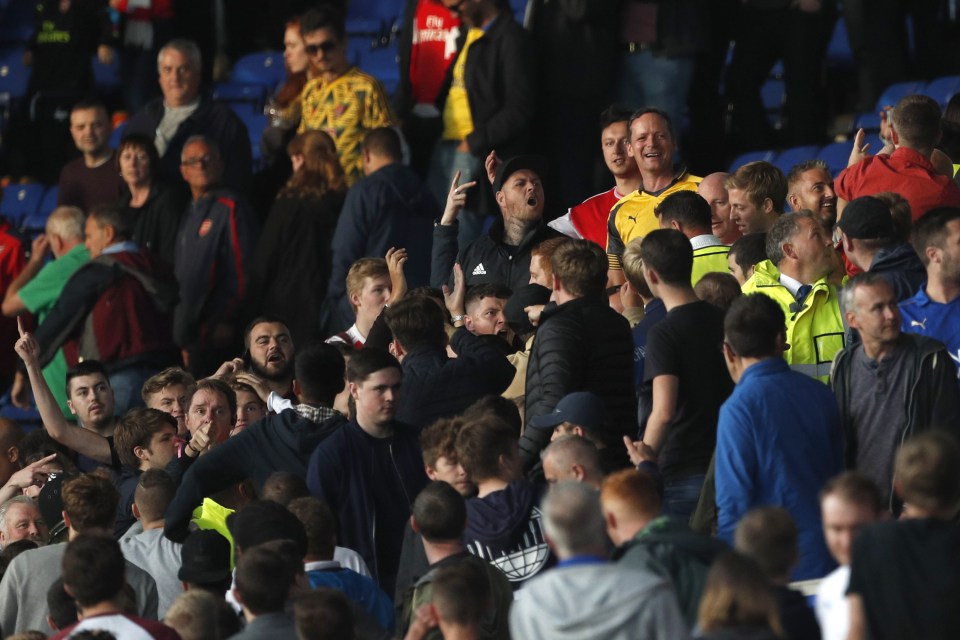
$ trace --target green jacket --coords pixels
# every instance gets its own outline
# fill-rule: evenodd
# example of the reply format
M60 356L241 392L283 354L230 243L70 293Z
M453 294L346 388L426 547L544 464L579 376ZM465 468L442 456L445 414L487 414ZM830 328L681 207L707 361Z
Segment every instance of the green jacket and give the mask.
M614 550L613 559L626 567L648 571L670 579L675 589L681 610L691 628L696 624L698 609L708 571L714 559L729 549L725 543L718 539L695 533L683 522L662 515L652 521L632 539Z

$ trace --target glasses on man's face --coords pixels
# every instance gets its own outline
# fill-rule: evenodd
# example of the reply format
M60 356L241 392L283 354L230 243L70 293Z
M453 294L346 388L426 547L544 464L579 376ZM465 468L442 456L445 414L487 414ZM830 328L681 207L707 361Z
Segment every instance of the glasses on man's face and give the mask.
M325 54L331 53L340 44L335 40L327 40L314 44L309 44L305 45L305 50L308 55L315 56L321 51Z
M211 155L205 155L200 157L184 159L181 164L188 167L193 167L198 165L209 166L215 161L215 157Z

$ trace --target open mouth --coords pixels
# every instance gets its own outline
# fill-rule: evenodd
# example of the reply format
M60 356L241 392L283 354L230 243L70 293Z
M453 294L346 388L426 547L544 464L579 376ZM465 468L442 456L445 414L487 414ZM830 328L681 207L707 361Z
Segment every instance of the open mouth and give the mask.
M267 363L273 363L284 362L285 358L282 353L277 352L272 354L267 357Z
M527 201L528 206L536 206L538 200L534 197L530 197Z

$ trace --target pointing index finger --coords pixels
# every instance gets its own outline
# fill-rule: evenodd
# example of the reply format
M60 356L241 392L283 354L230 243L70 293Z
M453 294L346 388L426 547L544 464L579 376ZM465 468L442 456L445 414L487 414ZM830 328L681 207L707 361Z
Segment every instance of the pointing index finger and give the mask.
M25 331L23 325L22 317L21 316L17 316L17 326L19 334L21 338L25 336Z

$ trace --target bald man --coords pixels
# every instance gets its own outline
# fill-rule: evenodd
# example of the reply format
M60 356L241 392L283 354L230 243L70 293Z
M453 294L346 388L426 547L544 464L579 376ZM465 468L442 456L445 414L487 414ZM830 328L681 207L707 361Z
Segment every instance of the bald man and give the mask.
M730 174L722 172L717 172L704 177L697 189L699 195L709 203L711 208L711 220L712 234L718 238L722 243L729 246L743 235L737 226L731 219L731 207L728 194L724 184Z
M85 213L77 207L62 206L56 208L47 220L45 232L34 240L30 258L23 270L7 289L0 309L5 316L12 317L28 312L36 315L41 323L59 298L63 287L77 269L90 260L90 254L84 244ZM70 415L65 389L67 366L63 353L61 349L43 369L43 375L64 415ZM23 373L17 370L11 392L11 400L15 406L26 409L29 405L29 386ZM45 265L45 259L49 251L56 259Z
M601 466L598 449L589 439L576 435L568 435L556 439L543 451L542 462L545 479L551 488L559 482L572 481L584 483L599 489L604 476Z

